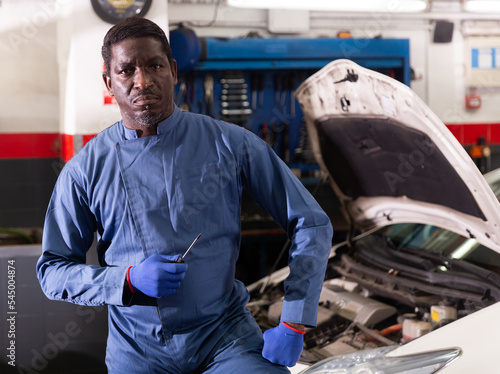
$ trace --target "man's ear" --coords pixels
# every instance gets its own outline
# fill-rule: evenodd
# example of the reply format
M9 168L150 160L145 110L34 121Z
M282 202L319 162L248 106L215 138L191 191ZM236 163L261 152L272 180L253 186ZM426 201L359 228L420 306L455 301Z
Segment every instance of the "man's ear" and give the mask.
M171 63L170 64L171 72L174 79L174 84L175 86L178 82L177 77L177 64L175 59L172 59Z
M102 76L107 89L110 96L114 96L114 94L112 88L111 80L109 76L105 73L103 73Z

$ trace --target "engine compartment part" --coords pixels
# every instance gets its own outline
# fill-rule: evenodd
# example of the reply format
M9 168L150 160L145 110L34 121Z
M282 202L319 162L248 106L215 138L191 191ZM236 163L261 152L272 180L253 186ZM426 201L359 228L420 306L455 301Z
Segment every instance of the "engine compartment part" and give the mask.
M431 308L431 319L433 324L437 324L446 320L457 320L457 311L454 305L448 302L439 302L439 305L433 305Z
M374 348L397 345L419 337L441 326L432 320L432 313L431 308L421 307L410 308L402 302L398 307L391 305L359 284L341 277L326 280L319 301L317 326L313 328L307 328L304 337L304 350L301 357L301 362L314 363L326 358ZM247 306L261 327L263 331L279 324L284 295L280 286L276 286L267 293L261 296L260 300L251 302ZM435 308L434 313L439 313L441 323L448 321L453 309L456 311L456 305L452 305L449 301L442 300L441 305L437 302L436 307L445 307L445 309ZM348 291L338 285L345 284L353 291Z
M334 256L330 259L319 300L317 326L313 328L307 328L304 337L304 349L300 361L314 364L322 359L378 347L396 346L420 337L453 321L468 315L499 300L500 290L496 283L497 273L470 263L452 259L430 252L396 247L383 233L374 233L368 236L361 236L350 246L340 246L336 248ZM278 280L261 293L258 286L250 289L251 301L247 306L263 331L279 324L284 295L284 282L286 275L279 273Z
M404 320L402 327L402 337L401 341L404 342L411 340L426 334L431 330L431 323L427 321L418 320L416 314L407 314L403 316Z
M396 308L372 299L365 297L358 293L350 292L338 287L333 287L327 284L323 288L320 297L319 303L334 311L338 315L354 322L358 322L364 325L372 325L380 322L393 315L397 312Z

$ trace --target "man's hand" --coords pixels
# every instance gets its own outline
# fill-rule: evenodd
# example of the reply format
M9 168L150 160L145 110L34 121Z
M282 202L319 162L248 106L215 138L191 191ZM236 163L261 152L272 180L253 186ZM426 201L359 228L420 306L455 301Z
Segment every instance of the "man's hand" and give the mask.
M295 327L289 326L292 325L282 322L276 327L264 332L264 345L262 353L263 357L276 364L288 366L290 367L295 365L300 357L303 347L303 333L303 325L293 324Z
M129 271L129 278L130 284L134 290L138 290L147 295L153 297L163 297L171 295L180 287L180 283L183 278L188 267L187 263L177 263L175 262L179 256L171 256L155 254L145 260L139 265L131 267Z

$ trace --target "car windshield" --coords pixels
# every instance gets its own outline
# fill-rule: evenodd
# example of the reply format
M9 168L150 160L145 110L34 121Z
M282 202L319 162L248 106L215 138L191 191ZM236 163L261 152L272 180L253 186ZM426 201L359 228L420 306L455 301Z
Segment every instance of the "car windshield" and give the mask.
M424 250L450 259L463 260L494 272L500 275L500 254L480 244L474 238L467 238L447 230L439 228L435 226L422 224L399 224L391 226L386 229L384 234L394 245L399 250L405 249ZM497 169L485 175L486 180L492 189L496 197L500 200L500 169Z
M387 228L385 234L395 246L397 250L406 249L424 250L450 259L463 260L494 272L500 275L500 254L478 243L475 239L467 238L452 232L429 225L417 224L399 224Z

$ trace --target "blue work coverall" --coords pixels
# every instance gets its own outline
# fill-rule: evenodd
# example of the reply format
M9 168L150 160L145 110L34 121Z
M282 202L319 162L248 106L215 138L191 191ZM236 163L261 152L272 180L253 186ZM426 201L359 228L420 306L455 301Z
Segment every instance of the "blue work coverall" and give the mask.
M245 307L249 297L246 288L235 277L235 268L240 246L240 206L243 186L286 231L292 242L289 257L290 275L284 284L286 293L281 320L315 326L318 302L331 245L332 229L329 219L314 199L269 146L248 130L202 115L182 112L176 106L173 113L158 125L157 135L138 138L136 131L125 128L121 121L102 131L66 164L58 179L47 212L43 237L43 252L37 264L37 274L42 288L48 298L89 306L109 305L109 329L106 362L110 373L261 373L288 372L285 367L272 364L261 357L262 333ZM126 287L126 269L156 253L174 255L183 253L199 232L203 234L186 258L189 267L179 289L171 296L155 299L140 293L130 294ZM92 244L96 231L99 266L85 265L86 254Z

